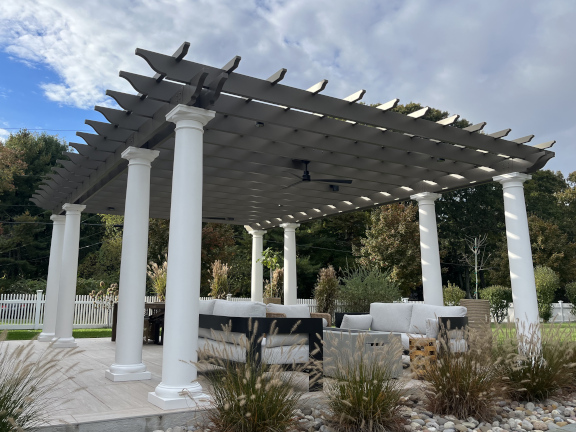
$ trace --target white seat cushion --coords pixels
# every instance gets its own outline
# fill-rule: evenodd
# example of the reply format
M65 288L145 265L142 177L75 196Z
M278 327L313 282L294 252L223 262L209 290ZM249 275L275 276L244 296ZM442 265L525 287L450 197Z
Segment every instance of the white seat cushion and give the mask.
M269 303L266 307L266 311L272 313L281 313L285 314L287 318L310 318L310 311L307 305L281 305Z
M414 304L409 328L407 333L413 333L426 334L426 320L441 317L465 317L467 312L466 308L462 306L439 306L423 304Z
M368 314L364 315L349 315L345 314L343 318L340 328L345 329L350 329L369 330L372 323L372 316Z
M232 317L266 317L266 305L261 302L243 301L237 302L222 300L215 300L215 303L213 311L213 315Z
M384 331L402 333L408 333L409 331L413 305L409 303L372 303L370 306L370 314L372 317L371 329L377 331Z
M309 359L309 349L307 345L288 347L283 346L270 348L266 346L264 340L261 353L263 362L267 364L279 364L306 363ZM210 354L216 357L239 362L246 362L246 351L245 347L228 343L218 342L210 339L198 338L198 350L205 350Z

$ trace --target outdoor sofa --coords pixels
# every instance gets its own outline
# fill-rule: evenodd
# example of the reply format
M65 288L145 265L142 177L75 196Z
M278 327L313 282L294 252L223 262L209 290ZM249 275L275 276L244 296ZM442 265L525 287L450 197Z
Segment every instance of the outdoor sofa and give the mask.
M322 372L323 350L322 342L323 322L320 317L311 317L307 305L288 306L272 305L249 301L236 302L214 299L215 300L200 300L198 343L198 348L206 356L229 362L245 362L248 358L258 363L281 365L286 370L304 369L310 376L310 391L322 390ZM287 317L278 317L278 313L284 313ZM267 309L272 315L267 317ZM279 306L284 311L279 312ZM314 365L310 364L311 359Z
M445 317L453 319L466 317L467 311L466 307L460 306L439 306L416 303L371 303L369 314L345 315L339 328L363 330L370 330L400 334L403 348L409 350L409 338L438 338L439 332L439 318ZM453 334L448 342L452 345L457 343Z

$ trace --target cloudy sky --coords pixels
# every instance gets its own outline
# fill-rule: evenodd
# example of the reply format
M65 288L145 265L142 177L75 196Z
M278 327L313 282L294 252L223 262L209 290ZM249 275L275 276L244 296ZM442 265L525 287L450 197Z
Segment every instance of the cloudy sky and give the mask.
M511 127L510 139L535 134L534 144L556 139L556 157L546 167L566 174L576 170L576 128L574 100L576 93L576 0L486 0L482 1L440 0L85 0L0 0L0 140L21 128L44 130L79 143L74 131L92 131L84 123L85 118L103 120L92 108L96 104L113 104L105 95L106 89L134 92L118 74L119 69L149 75L153 73L142 59L133 55L136 47L171 54L184 40L192 43L187 59L221 67L237 54L243 58L238 72L266 78L282 67L289 69L283 84L306 88L325 78L330 81L324 94L343 98L360 89L366 89L365 103L375 103L400 98L401 103L416 102L458 114L474 123L486 121L488 133Z

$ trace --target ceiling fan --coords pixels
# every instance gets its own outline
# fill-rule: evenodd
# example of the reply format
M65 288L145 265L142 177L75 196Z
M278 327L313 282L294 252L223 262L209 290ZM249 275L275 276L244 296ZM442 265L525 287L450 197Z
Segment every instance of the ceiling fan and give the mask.
M298 181L283 188L286 189L294 186L301 183L306 182L321 182L328 183L351 184L354 180L346 179L312 179L308 170L308 165L311 161L303 160L297 160L293 162L299 162L304 164L304 171L302 176L299 176L291 172L288 173L300 179Z

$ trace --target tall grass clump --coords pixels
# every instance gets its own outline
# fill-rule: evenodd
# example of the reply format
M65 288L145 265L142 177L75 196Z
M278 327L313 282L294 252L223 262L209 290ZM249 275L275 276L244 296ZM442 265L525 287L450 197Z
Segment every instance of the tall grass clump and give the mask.
M17 431L30 430L42 425L58 405L59 399L54 396L54 392L62 383L53 377L63 370L60 361L66 358L77 355L80 351L76 349L68 350L57 350L49 348L39 354L34 352L36 341L34 340L18 345L14 348L8 347L6 342L7 332L5 331L0 334L0 431ZM76 367L77 362L69 367Z
M383 271L376 267L365 267L361 266L354 269L346 269L342 278L341 277L342 286L338 295L340 299L344 304L347 312L369 312L371 303L378 302L390 303L401 299L399 285L391 276L391 271Z
M456 341L456 346L467 346L467 349L456 350L446 339L441 339L436 361L427 363L420 376L425 381L426 405L428 410L441 415L451 415L461 418L473 417L477 419L488 420L492 418L495 402L507 394L506 384L503 380L502 369L502 358L497 358L490 361L490 351L485 337L477 333L464 330L462 335Z
M199 353L198 369L203 371L212 388L213 408L208 415L208 420L214 423L214 430L225 432L266 432L285 431L296 423L294 412L303 391L299 390L295 382L296 374L285 372L281 365L268 364L261 361L259 352L247 357L245 363L231 363L226 360L233 357L233 352L237 350L253 352L262 340L257 341L254 336L257 332L257 321L253 327L252 337L248 339L236 333L231 333L229 327L222 332L213 332L213 336L219 342L209 341ZM289 355L292 350L298 348L304 341L285 349L282 355ZM268 337L278 334L273 326L268 333ZM294 369L299 373L311 364ZM233 341L233 343L222 343L226 341Z
M160 265L154 262L149 262L147 274L151 280L154 291L156 295L160 301L165 301L166 289L168 260L166 253L162 264Z
M516 400L525 400L534 401L545 399L562 389L574 390L576 386L575 382L576 376L576 330L574 322L569 324L552 323L544 326L540 325L532 327L526 332L522 329L521 333L528 336L518 338L516 330L509 327L498 328L497 345L494 351L506 359L503 363L503 373L508 380L511 391L511 396Z
M497 323L502 323L508 315L508 308L513 299L512 295L512 291L510 287L507 287L498 285L495 285L482 289L479 293L481 299L490 301L490 311L491 315Z
M210 284L210 291L209 296L216 299L225 299L229 291L228 277L231 267L219 260L216 260L211 264L212 278L209 282Z
M333 379L325 382L327 403L333 414L330 420L330 426L337 431L348 432L372 432L390 430L400 430L402 426L402 419L399 412L400 402L404 392L402 385L398 380L394 379L393 372L394 363L386 360L388 356L398 359L401 354L401 345L392 343L386 346L386 355L379 355L378 350L371 354L365 351L364 337L359 335L354 352L340 348L324 354L329 357L332 370Z
M317 312L322 313L329 313L333 318L336 306L339 284L338 278L336 272L332 265L329 265L328 267L320 269L318 276L317 283L314 292L314 297L316 300L317 308Z

